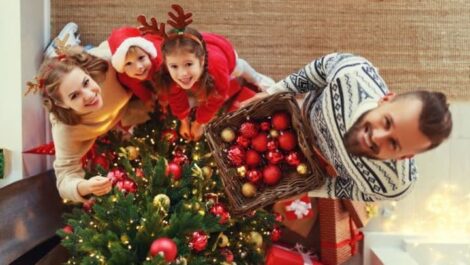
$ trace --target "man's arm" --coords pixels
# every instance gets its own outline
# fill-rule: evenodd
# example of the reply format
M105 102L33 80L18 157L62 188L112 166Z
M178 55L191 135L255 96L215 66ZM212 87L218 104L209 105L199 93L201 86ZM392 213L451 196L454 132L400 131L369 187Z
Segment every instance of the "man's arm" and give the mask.
M343 53L332 53L319 58L308 64L297 72L290 75L277 83L266 91L269 94L273 94L282 92L305 93L315 91L321 92L332 79L335 74L339 69L338 65L345 59L357 57L351 54Z

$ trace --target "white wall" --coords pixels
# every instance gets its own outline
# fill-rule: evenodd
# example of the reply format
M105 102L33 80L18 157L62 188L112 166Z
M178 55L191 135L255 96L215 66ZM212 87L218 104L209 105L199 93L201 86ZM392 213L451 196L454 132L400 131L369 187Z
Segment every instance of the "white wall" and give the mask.
M45 10L49 10L49 1L25 0L18 1L0 0L0 35L2 39L0 46L2 53L2 64L0 64L0 79L2 83L0 102L0 122L1 126L0 141L0 148L6 149L6 169L4 178L0 180L0 187L29 176L37 174L46 170L46 161L44 157L27 155L23 156L21 151L46 142L46 129L44 121L44 112L37 96L23 97L24 90L26 81L32 79L36 73L37 68L40 62L45 40L45 27L50 19L49 14L45 15Z

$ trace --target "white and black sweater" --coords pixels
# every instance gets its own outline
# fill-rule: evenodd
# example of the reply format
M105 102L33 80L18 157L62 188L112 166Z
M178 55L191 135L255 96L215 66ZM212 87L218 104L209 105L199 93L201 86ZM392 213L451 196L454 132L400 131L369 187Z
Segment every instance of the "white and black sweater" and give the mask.
M392 160L381 161L352 155L347 152L342 141L344 134L361 115L367 111L376 107L380 98L388 92L387 86L371 63L361 57L350 54L333 53L315 60L297 72L288 76L266 91L270 94L282 92L309 93L306 98L302 107L303 114L310 122L317 139L316 145L337 171L338 176L334 178L328 178L324 186L308 193L312 197L322 197L343 198L362 201L396 200L410 192L417 178L417 173L414 159Z

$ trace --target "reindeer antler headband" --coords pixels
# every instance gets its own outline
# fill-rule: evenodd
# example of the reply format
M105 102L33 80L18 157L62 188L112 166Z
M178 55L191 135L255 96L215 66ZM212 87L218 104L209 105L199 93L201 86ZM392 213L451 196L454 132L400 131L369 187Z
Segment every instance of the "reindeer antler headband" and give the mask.
M48 93L45 89L45 80L54 67L55 61L52 61L46 66L47 68L41 76L35 76L33 80L26 83L27 89L24 95L31 93L35 93L42 92L46 94ZM71 46L67 42L70 34L66 34L63 40L59 39L58 37L54 39L54 43L55 51L57 55L57 61L61 61L66 58L67 52Z
M168 12L170 18L166 22L174 28L174 32L167 34L165 30L165 24L163 23L158 24L157 20L153 16L150 20L151 24L148 23L146 17L143 15L138 16L137 20L142 26L138 28L143 34L148 33L155 34L160 36L164 39L174 39L180 37L188 38L196 41L199 45L203 46L201 40L196 36L192 34L185 32L186 27L193 22L192 18L192 13L185 13L183 9L180 5L174 4L173 3L172 7L176 13Z

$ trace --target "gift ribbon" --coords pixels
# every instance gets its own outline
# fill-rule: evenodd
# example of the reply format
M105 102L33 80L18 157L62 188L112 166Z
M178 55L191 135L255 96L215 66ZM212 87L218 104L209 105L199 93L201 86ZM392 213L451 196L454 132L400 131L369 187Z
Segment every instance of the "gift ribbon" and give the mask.
M302 219L303 217L308 215L311 209L312 208L310 203L307 203L299 199L295 199L290 205L289 204L286 208L287 211L293 211L297 218L298 219Z
M301 256L303 260L303 265L314 265L313 261L312 263L312 258L315 258L315 256L310 256L313 254L310 252L305 252L302 246L303 245L301 245L297 243L293 249L291 248L287 248L279 245L275 245L275 247L285 250L289 251L293 251L296 250Z
M343 247L349 245L351 248L351 255L354 255L356 251L357 244L356 243L361 240L363 239L363 233L359 231L358 233L353 233L355 232L353 226L352 220L350 216L349 218L349 225L351 234L351 238L350 239L346 239L337 243L325 242L321 242L321 248L327 248L334 249Z

